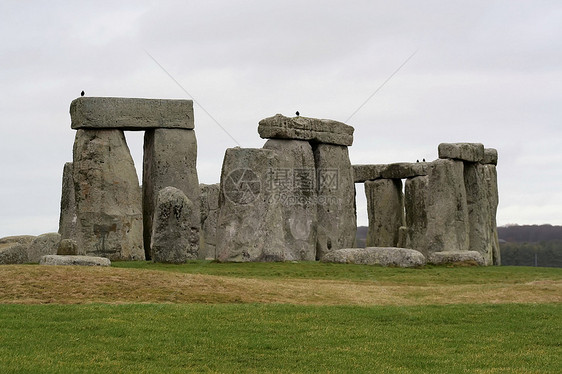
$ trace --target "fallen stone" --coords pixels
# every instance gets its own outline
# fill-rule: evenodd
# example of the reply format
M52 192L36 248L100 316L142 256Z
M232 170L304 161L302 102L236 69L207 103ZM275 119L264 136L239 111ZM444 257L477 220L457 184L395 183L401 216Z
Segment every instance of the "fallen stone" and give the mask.
M318 226L317 235L316 258L321 260L324 255L336 249L349 248L354 246L357 227L356 222L355 189L353 170L349 158L347 147L327 144L318 144L313 147L317 177L317 194L318 198L317 211Z
M72 129L108 129L131 130L144 130L154 128L171 128L194 129L193 102L190 100L174 100L106 97L81 97L72 101L70 108L71 122Z
M33 263L38 263L42 256L46 255L57 254L58 247L61 240L61 235L58 233L46 233L39 236L33 240L28 249L28 262Z
M261 138L268 139L286 139L310 141L316 143L322 143L348 146L352 146L354 128L343 123L331 120L302 117L286 117L280 114L259 121L258 132Z
M417 163L399 163L385 164L363 165L353 165L355 183L361 183L369 180L384 179L401 179L412 178L418 176L423 176L428 174L428 163L424 162Z
M17 242L5 242L0 244L0 265L19 264L23 264L28 262L27 250L28 246L24 244Z
M197 144L195 132L191 130L175 129L154 129L145 132L144 145L143 172L143 182L142 189L143 193L144 245L146 258L150 259L150 252L153 219L156 201L160 190L167 187L175 187L182 191L192 203L194 208L191 212L192 216L190 221L198 233L200 229L200 209L199 202L200 196L198 176L196 167L197 157Z
M75 191L77 226L76 237L66 239L74 239L84 254L105 257L114 260L141 260L145 259L142 241L142 225L141 194L136 171L123 132L119 130L89 130L81 129L76 132L74 147L73 176Z
M271 261L283 261L285 252L284 234L282 224L282 211L279 202L267 187L267 183L271 170L279 169L279 157L276 151L264 149L236 148L226 149L221 175L219 202L220 210L217 228L217 252L219 261L228 262Z
M188 261L197 259L198 253L199 231L198 229L200 222L192 222L192 211L194 208L193 204L185 195L182 191L174 187L167 187L159 191L154 217L152 240L152 250L151 257L153 262L172 263L184 263Z
M56 255L81 255L79 252L78 246L75 240L69 239L62 239L59 244Z
M315 184L316 179L314 157L310 143L306 141L299 140L269 139L262 148L276 151L279 157L279 168L271 170L271 174L267 186L275 198L279 200L282 211L282 225L285 237L285 261L312 261L316 260L317 206L317 198Z
M42 265L63 265L86 266L111 266L111 262L108 258L91 256L72 256L50 255L46 255L41 258L39 264Z
M481 162L484 158L484 146L479 143L441 143L438 147L439 158L444 159L453 159L465 161L470 162Z
M63 239L75 238L78 234L78 218L76 212L76 208L75 189L73 175L73 162L66 162L63 169L62 188L60 209L59 228L59 233Z
M484 151L484 156L482 162L484 164L488 164L497 165L498 159L498 153L496 149L490 148L485 148Z
M391 247L369 247L365 248L349 248L336 250L326 254L322 260L323 262L344 263L371 265L391 266L402 267L418 267L426 264L426 258L418 251L411 249Z
M367 200L367 209L369 226L366 241L366 247L396 247L398 243L400 227L404 225L404 204L402 190L402 181L399 179L380 179L378 180L365 182L365 192Z
M216 259L216 232L219 213L219 203L220 183L215 184L200 184L200 201L201 223L199 250L199 259Z
M27 248L33 241L36 237L37 236L27 235L21 235L17 236L11 236L0 238L0 244L10 244L15 243L22 244Z
M430 254L427 259L429 263L437 265L449 264L460 263L469 263L471 262L481 266L485 266L486 262L480 253L476 251L445 251L443 252L435 252Z

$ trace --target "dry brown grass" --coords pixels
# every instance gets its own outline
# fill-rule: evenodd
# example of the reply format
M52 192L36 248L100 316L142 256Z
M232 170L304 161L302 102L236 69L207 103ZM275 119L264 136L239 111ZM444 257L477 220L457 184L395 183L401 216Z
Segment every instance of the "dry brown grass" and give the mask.
M186 274L149 270L89 267L12 265L0 267L0 303L41 304L49 303L66 304L107 303L274 303L322 305L412 305L478 303L562 303L562 281L550 280L522 283L490 283L470 285L462 284L404 285L387 282L383 284L373 282L299 279L256 279Z

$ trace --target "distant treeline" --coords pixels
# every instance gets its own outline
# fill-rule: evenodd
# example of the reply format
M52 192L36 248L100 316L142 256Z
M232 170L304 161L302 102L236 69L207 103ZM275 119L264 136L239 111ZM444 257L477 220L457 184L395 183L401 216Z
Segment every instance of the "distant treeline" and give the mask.
M498 227L498 234L500 241L501 261L503 266L529 266L552 267L562 267L562 226L544 225L507 225L509 226ZM368 227L364 226L360 226L357 230L356 241L356 247L365 247L365 243Z

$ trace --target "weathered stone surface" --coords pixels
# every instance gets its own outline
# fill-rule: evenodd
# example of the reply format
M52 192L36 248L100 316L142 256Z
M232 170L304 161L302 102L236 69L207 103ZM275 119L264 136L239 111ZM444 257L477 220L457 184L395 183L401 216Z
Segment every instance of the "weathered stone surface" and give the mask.
M402 181L399 179L380 179L378 180L365 182L365 192L367 199L367 207L369 226L366 242L366 247L396 247L399 239L399 228L404 225L404 205L402 189Z
M484 146L479 143L441 143L438 147L439 158L444 159L453 159L471 162L479 162L483 160L484 156Z
M0 238L0 244L8 244L15 243L22 244L27 248L36 237L37 236L27 235L20 235L18 236L11 236Z
M410 235L408 227L402 225L399 229L398 238L398 242L397 247L402 248L408 248L411 246L410 241Z
M310 143L306 141L277 139L271 139L266 142L263 148L275 150L279 157L279 168L272 171L269 187L275 198L279 200L282 211L282 222L285 238L285 253L284 257L286 261L312 261L316 260L317 200L315 185L316 179L314 157Z
M463 262L472 262L478 265L483 266L487 263L479 252L475 251L445 251L443 252L437 252L429 254L427 259L428 263L439 265L446 264L451 264Z
M407 238L403 239L406 248L416 248L427 256L429 250L428 239L427 235L428 221L427 213L429 176L418 177L407 179L405 185L405 207L406 229Z
M336 250L326 254L322 260L323 262L346 263L370 265L392 266L401 267L418 267L426 264L426 260L423 254L416 250L410 249L391 247L368 247L366 248L349 248Z
M354 128L343 123L331 120L302 117L286 117L280 114L259 121L258 132L261 138L270 139L287 139L311 141L317 143L322 143L348 146L352 146Z
M150 259L150 250L153 218L158 192L165 187L174 187L180 189L194 205L190 221L198 232L200 228L199 184L196 166L197 154L197 144L195 132L191 130L173 129L156 129L146 131L144 140L143 181L143 193L144 243L146 258Z
M62 239L59 244L58 247L56 255L80 255L78 246L75 240L69 239Z
M484 179L486 182L486 190L488 191L489 215L489 223L488 227L492 228L491 240L492 242L492 261L493 265L501 265L501 259L496 220L497 209L499 202L499 198L497 180L497 171L495 165L487 164L489 165L484 165Z
M174 187L167 187L159 191L154 214L152 241L152 250L151 257L154 262L173 263L184 263L188 261L197 259L198 254L199 232L199 228L200 222L192 222L194 205L186 196L182 191Z
M220 183L215 184L200 184L200 201L201 223L199 253L199 259L216 259L216 234L219 212L219 203Z
M33 240L28 249L28 262L33 263L38 263L42 256L46 255L57 254L57 250L62 236L58 233L46 233L39 236Z
M384 179L399 179L412 178L418 176L423 176L428 174L428 163L424 162L420 162L416 163L400 163L384 164L362 165L353 165L355 183L361 183L369 180Z
M81 130L77 131L74 146L73 178L75 189L77 228L76 237L67 239L75 239L83 254L106 257L112 260L143 260L141 195L136 172L123 132L119 130Z
M76 206L75 191L73 175L73 162L66 162L63 169L62 188L60 209L59 228L59 233L63 239L74 238L78 235L77 231L78 220L76 212Z
M39 264L42 265L63 265L86 266L110 266L111 262L108 258L91 256L72 256L50 255L46 255L41 258Z
M27 250L28 246L24 244L17 242L5 242L0 244L0 265L17 264L22 264L28 262Z
M171 128L194 129L193 102L190 100L174 100L106 97L81 97L72 101L70 108L71 122L72 129L99 129L144 130L154 128Z
M484 156L482 161L480 161L484 164L488 164L497 165L498 159L498 153L496 149L490 148L485 148L484 151Z
M276 151L264 149L231 148L226 150L222 168L219 201L220 210L217 228L217 252L219 261L245 262L250 261L283 261L285 252L284 234L282 224L282 211L278 200L274 198L272 192L268 187L268 180L271 170L279 169L279 158Z
M317 216L318 222L317 237L316 258L321 259L329 252L337 249L353 247L355 239L356 229L355 189L353 171L349 158L347 147L327 144L318 144L313 147L317 175L318 207Z

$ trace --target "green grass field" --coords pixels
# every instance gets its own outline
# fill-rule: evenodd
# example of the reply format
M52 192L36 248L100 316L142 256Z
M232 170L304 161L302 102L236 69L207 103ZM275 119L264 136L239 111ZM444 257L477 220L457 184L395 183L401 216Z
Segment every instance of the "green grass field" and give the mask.
M414 373L560 373L562 369L562 269L491 267L430 267L418 269L405 269L311 263L253 264L223 264L200 262L177 266L127 262L117 263L110 269L83 269L26 265L0 267L0 283L18 291L0 290L0 373L93 373L108 372L131 373L217 372L224 373L314 372L349 373L353 372ZM180 282L194 279L207 287L201 302L154 302L160 293L131 303L128 288L119 293L114 290L128 282L151 283L163 293L193 284ZM285 284L300 284L304 289L318 287L318 292L328 292L323 305L296 294L294 300L284 297L281 304L259 283L283 289ZM331 286L339 296L341 284L349 288L350 293L373 292L372 297L365 299L360 295L347 299L350 305L329 305ZM243 291L252 294L252 302L233 302L215 295L248 284L258 284ZM103 279L98 283L86 281L81 287L86 287L93 303L84 298L76 303L75 273ZM448 300L445 293L457 287L470 292L467 297ZM54 300L49 287L40 288L47 280L59 285L62 296ZM421 299L415 292L431 292L435 289L445 294L437 299ZM394 292L401 295L406 288L408 305L393 304ZM163 285L172 282L170 289L153 282L163 278ZM521 289L533 296L519 297ZM376 301L384 296L385 305ZM183 290L188 301L190 292ZM288 288L293 292L302 288Z

